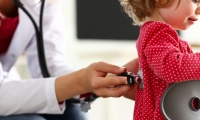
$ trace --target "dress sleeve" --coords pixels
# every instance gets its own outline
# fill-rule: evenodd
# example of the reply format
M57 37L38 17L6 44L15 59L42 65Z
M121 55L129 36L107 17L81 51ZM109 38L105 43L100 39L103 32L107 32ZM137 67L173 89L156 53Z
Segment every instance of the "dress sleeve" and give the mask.
M164 25L157 24L152 28L160 28L158 29L149 29L149 31L153 34L148 41L144 50L144 53L147 60L149 66L154 72L158 77L164 80L168 83L180 82L183 81L195 79L200 79L200 53L192 53L192 52L188 44L183 44L179 38L175 30L167 25L163 24Z

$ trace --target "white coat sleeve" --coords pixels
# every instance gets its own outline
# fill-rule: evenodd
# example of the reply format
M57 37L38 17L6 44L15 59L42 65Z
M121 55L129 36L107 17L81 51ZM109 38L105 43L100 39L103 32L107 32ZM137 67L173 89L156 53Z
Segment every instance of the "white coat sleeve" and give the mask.
M0 116L29 113L41 113L58 114L63 113L63 109L61 109L56 98L54 83L56 78L40 79L20 80L6 79L6 75L4 71L3 73L2 67L0 62Z
M69 33L65 33L64 27L63 16L61 9L61 5L60 0L56 2L46 1L46 3L43 16L43 30L45 54L47 65L49 72L52 77L55 77L70 73L74 71L75 69L70 65L66 59L65 52L66 48L65 47L65 43L67 43L66 39L65 34L71 34ZM42 72L41 74L40 66L38 61L37 48L36 36L34 34L31 41L27 47L26 46L25 55L26 55L29 68L31 75L35 78L42 77ZM35 20L39 19L40 8L40 4L39 4L30 9L29 10L31 14L32 14Z

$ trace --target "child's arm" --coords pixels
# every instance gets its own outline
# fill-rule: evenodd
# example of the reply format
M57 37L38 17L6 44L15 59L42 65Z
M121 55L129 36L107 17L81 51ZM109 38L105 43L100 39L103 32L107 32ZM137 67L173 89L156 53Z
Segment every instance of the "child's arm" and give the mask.
M135 74L137 74L139 66L138 59L139 58L136 58L134 59L123 66L126 67L127 71L131 72ZM123 96L132 100L135 100L136 91L137 85L134 85L131 89L130 91L123 95Z
M158 77L164 80L168 83L180 82L183 81L195 79L200 79L200 53L192 53L191 50L188 45L182 42L175 34L175 30L169 27L166 26L156 32L155 31L152 33L156 33L154 35L149 41L146 45L146 47L144 51L148 64L150 67ZM160 25L156 27L162 27Z
M139 67L139 65L138 58L136 58L132 60L124 65L124 66L127 70L127 71L131 72L135 74L137 74Z

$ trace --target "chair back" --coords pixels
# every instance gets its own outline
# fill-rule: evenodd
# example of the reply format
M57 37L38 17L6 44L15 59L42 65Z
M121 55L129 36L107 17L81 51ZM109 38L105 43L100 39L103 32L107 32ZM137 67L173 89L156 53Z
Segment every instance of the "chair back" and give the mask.
M167 120L200 120L200 80L192 80L190 81L186 81L178 83L173 84L168 87L165 91L162 96L161 103L161 110L163 114Z

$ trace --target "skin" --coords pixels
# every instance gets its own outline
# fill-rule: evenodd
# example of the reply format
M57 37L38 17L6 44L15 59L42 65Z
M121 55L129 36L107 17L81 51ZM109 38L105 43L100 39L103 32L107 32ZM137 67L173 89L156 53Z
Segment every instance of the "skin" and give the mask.
M99 63L94 63L87 67L67 75L60 77L59 76L56 80L55 86L57 98L59 102L63 101L74 96L81 94L90 92L94 93L99 96L104 97L119 97L125 94L132 89L130 87L124 84L127 84L126 77L117 77L119 76L105 77L108 73L119 74L124 72L126 69L111 65L108 64L103 62L97 62ZM109 87L112 86L120 85L122 84L124 85L123 86L113 89ZM65 91L70 91L71 92L67 92Z
M180 2L179 4L179 0L173 0L171 5L169 7L161 8L156 8L152 17L147 18L146 21L160 21L165 22L169 24L174 28L177 30L185 30L189 28L192 25L198 20L198 16L200 13L200 4L199 2L195 3L194 1L196 0L180 0ZM172 13L174 14L171 14Z
M139 63L138 58L136 58L124 65L124 66L127 70L127 71L131 72L135 74L137 74L139 67ZM126 92L123 96L132 100L135 100L136 92L137 85L133 85L135 86L132 86L130 90Z
M94 93L99 96L104 97L119 97L124 95L126 97L131 99L135 99L135 86L130 87L125 84L127 84L126 77L111 76L107 77L107 73L118 74L120 74L126 71L126 69L131 72L137 73L136 72L138 69L138 61L139 60L135 59L124 65L126 68L120 67L109 64L102 62L93 63L87 67L79 70L70 74L69 74L62 76L56 78L55 85L55 89L56 95L58 102L61 102L78 95L90 92ZM18 15L17 11L18 7L14 4L12 0L0 0L0 11L7 17L14 17ZM119 85L123 85L114 89L110 87L112 86L117 86ZM66 92L69 91L70 89L70 92Z
M126 67L126 71L133 72L131 73L137 74L138 69L139 67L139 63L138 58L136 58L124 65L125 69ZM130 86L130 90L128 91L124 94L123 95L124 97L132 100L135 100L136 91L137 85L132 85L134 86ZM115 88L118 88L123 86L123 84L119 85L113 87ZM111 74L111 73L106 76L116 76L116 74Z

